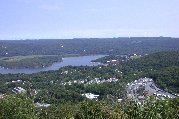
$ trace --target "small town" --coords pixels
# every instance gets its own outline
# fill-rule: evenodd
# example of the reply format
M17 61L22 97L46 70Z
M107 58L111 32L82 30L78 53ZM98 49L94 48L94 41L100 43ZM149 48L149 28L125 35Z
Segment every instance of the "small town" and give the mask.
M151 78L148 78L144 77L146 78L141 78L132 82L127 84L126 88L127 94L128 97L133 98L136 100L144 100L145 96L144 98L145 95L152 96L154 96L160 99L171 98L177 98L175 97L179 96L179 94L170 94L170 93L163 90L162 90L156 86L154 82Z

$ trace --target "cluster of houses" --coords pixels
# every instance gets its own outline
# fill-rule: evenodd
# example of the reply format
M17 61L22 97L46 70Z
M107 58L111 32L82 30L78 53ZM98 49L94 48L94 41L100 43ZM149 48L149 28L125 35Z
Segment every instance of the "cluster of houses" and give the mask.
M136 80L132 82L127 84L127 93L130 94L132 93L135 94L139 88L144 87L146 86L148 82L152 82L153 80L149 78L141 78L143 79Z
M154 82L151 78L145 78L147 77L143 78L142 78L138 80L136 80L130 83L128 83L126 87L127 93L129 96L134 97L139 99L144 98L145 93L146 94L149 95L153 95L157 97L162 99L167 98L174 98L178 95L176 94L174 95L160 89L156 86ZM140 89L143 89L143 95L139 95L138 93Z
M63 85L66 85L79 84L89 85L94 84L101 84L106 82L113 83L111 82L116 82L119 80L116 78L102 79L98 78L94 78L93 80L88 81L87 79L83 80L77 80L60 83Z
M120 79L115 78L103 79L99 78L95 78L92 80L88 81L87 79L83 80L77 80L66 82L61 83L62 85L66 85L79 84L89 85L94 84L101 84L107 82L109 83L116 82ZM98 100L99 95L97 95L90 93L86 93L81 95L84 96L89 99L92 100L93 99Z
M20 87L14 87L16 88L12 89L12 92L17 93L25 93L26 91L24 88Z
M7 82L4 84L15 83L23 83L23 84L27 81L17 80L12 80L11 82Z
M85 80L81 80L77 81L77 80L66 82L62 83L62 85L68 85L77 84L75 83L80 84L88 85L95 84L101 84L107 82L111 83L112 82L116 82L119 80L116 78L102 79L98 78L94 78L94 79L89 81ZM93 99L98 100L99 95L97 95L90 93L86 93L81 95L84 96L89 99L92 100Z
M91 85L89 84L101 84L107 82L111 83L112 82L117 82L119 80L116 78L112 78L100 80L99 78L95 78L95 79L89 81L85 84Z
M16 87L12 89L12 92L17 93L15 94L22 93L26 93L26 90L24 88L20 87ZM34 106L39 107L46 107L46 108L50 106L52 104L40 103L38 102L34 104L36 105ZM34 89L31 91L31 95L35 95L39 92L38 91ZM4 95L3 94L1 95L0 93L0 99L3 98Z
M106 61L107 64L118 65L116 64L120 63L120 61L125 62L123 61L127 61L134 58L141 57L143 56L139 54L128 54L126 55L121 55L116 57L115 59L109 60ZM120 59L121 60L119 60L119 59Z

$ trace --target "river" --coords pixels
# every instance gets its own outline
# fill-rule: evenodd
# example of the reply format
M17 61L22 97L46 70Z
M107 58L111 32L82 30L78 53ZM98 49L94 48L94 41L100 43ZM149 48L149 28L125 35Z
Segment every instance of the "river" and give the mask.
M51 66L43 68L35 69L8 69L0 68L0 74L16 74L21 73L28 74L37 73L43 71L57 70L62 67L67 66L71 66L69 65L74 66L96 66L100 64L101 63L95 63L90 61L106 56L104 55L91 55L89 56L83 56L73 57L69 57L63 58L63 61L61 62L57 62L52 64Z

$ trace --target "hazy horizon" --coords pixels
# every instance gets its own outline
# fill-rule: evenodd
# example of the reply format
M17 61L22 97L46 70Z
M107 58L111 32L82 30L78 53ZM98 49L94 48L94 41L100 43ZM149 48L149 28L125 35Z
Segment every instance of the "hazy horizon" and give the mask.
M18 39L0 39L0 41L4 41L3 40L5 41L10 40L8 41L19 40L25 40L23 41L28 40L73 40L78 39L82 39L86 40L84 39L88 40L88 39L92 40L95 39L93 40L98 39L113 39L128 38L172 38L179 39L179 37L171 37L167 36L169 37L158 36L154 37L156 36L142 37L143 36L139 37L135 36L136 37L130 36L132 37L105 37L107 38L103 37L99 38L100 37L90 37L92 38L88 37L90 38L84 38L86 37L82 38L78 37L80 38L26 38L22 39L24 38Z
M102 38L125 37L161 37L159 36L168 37L179 37L179 23L176 21L179 21L179 13L178 15L179 7L179 0L173 0L172 1L166 0L139 0L135 1L129 0L121 1L123 0L86 0L88 1L78 0L74 1L70 0L25 0L6 0L4 1L0 1L0 40L9 40L32 39L62 39L85 38Z

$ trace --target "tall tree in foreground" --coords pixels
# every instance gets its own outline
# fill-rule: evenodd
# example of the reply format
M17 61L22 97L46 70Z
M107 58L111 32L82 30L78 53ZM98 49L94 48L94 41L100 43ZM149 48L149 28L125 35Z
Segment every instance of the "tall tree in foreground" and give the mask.
M17 94L19 95L13 95L7 96L0 100L0 119L36 119L38 118L35 113L35 107L33 103L29 98L22 94Z

